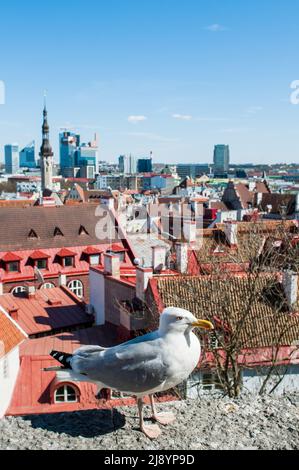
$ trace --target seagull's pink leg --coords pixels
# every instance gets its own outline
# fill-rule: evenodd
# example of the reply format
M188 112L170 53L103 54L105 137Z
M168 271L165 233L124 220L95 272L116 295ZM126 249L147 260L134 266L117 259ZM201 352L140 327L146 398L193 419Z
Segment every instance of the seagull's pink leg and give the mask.
M148 438L153 440L158 438L161 434L161 430L158 425L145 425L144 423L143 410L143 400L142 398L138 398L138 406L140 422L140 428L141 430Z
M176 420L176 418L173 413L169 412L163 413L157 413L157 412L154 400L154 396L152 395L150 395L150 399L152 410L153 416L152 414L152 419L165 426L174 423Z

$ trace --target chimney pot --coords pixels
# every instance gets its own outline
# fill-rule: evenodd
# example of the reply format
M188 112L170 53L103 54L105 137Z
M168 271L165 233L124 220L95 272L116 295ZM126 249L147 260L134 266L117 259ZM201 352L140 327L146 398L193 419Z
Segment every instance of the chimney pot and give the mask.
M289 307L292 310L296 309L297 305L298 297L298 274L292 271L285 271L283 274L282 280L285 293Z
M104 273L107 275L118 278L120 277L120 258L116 255L112 255L105 253L104 256Z
M143 268L137 267L136 270L136 297L144 302L145 298L145 293L147 289L149 282L153 277L153 270L149 268Z

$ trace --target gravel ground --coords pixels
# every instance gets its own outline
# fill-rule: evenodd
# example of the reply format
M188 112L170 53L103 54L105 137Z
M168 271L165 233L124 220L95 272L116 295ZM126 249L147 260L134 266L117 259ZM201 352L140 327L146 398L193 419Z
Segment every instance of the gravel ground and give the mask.
M156 441L150 441L139 432L136 408L124 408L112 411L101 410L53 415L43 415L20 418L10 417L0 421L0 450L28 449L37 450L135 450L139 449L150 450L192 450L263 449L299 449L299 395L280 398L246 396L237 401L224 398L204 398L198 401L177 402L158 406L160 410L171 410L177 414L177 423L163 429L163 435Z

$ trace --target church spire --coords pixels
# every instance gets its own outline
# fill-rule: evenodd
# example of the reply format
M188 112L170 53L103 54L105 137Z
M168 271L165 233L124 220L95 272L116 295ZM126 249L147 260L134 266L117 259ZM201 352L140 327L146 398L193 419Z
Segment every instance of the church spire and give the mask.
M40 151L41 164L42 176L42 191L47 190L45 189L52 190L53 188L52 178L53 174L53 158L54 154L51 147L50 143L49 134L50 130L48 122L48 115L46 103L46 97L45 95L43 115L42 136L42 145Z

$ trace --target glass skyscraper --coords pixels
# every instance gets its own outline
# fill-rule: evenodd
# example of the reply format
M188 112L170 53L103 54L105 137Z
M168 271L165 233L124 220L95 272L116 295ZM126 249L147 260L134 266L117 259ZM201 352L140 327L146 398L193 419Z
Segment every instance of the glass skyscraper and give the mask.
M98 160L98 150L97 135L95 136L95 140L86 144L81 142L80 135L67 131L60 134L60 159L61 175L68 177L74 173L74 169L79 169L80 175L82 177L86 177L86 174L95 174L97 170Z
M60 165L62 176L70 169L76 167L77 150L80 145L80 136L74 133L67 131L62 132L59 137L60 149Z
M20 167L23 168L36 168L35 151L35 141L33 141L25 147L20 151Z
M227 175L229 171L230 157L230 150L228 145L216 145L214 151L214 174L217 175L217 174L222 175Z
M7 174L14 174L18 173L19 169L19 148L18 144L9 144L11 145L7 145L4 147L5 153L5 170Z

